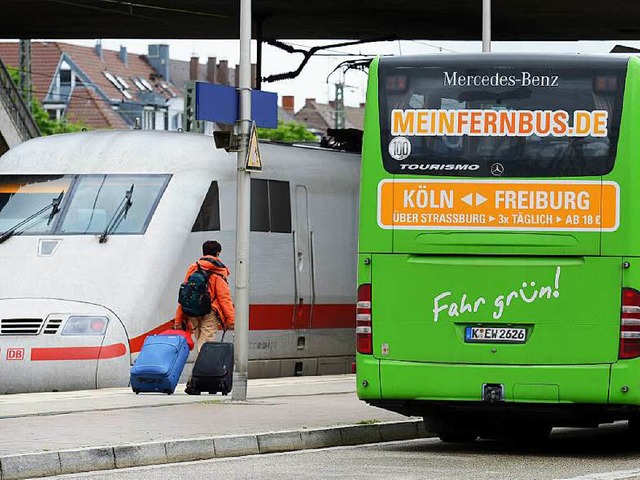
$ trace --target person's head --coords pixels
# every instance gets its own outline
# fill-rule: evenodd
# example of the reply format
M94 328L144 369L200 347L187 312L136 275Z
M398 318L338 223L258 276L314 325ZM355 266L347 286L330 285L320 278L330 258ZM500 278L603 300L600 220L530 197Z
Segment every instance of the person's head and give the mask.
M220 255L222 248L219 242L213 240L205 241L202 246L203 255L208 256L213 256L217 257Z

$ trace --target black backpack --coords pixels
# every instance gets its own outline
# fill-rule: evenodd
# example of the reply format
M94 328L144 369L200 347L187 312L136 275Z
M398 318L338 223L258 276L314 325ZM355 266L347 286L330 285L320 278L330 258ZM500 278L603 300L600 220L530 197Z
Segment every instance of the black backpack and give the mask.
M178 298L178 302L182 307L183 312L189 316L196 317L201 317L211 312L211 298L208 288L208 284L210 273L202 268L196 262L197 268L188 278L185 282L180 285Z

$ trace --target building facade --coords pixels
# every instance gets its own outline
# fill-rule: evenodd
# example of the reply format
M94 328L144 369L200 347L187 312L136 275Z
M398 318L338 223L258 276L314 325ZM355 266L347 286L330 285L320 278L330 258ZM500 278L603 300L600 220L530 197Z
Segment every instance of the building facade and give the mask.
M169 51L168 45L149 45L149 55L130 54L124 46L118 51L103 49L99 41L94 48L58 42L31 42L31 72L33 96L39 100L51 119L64 119L70 122L79 123L91 129L128 128L138 125L143 129L162 130L178 130L182 125L184 102L181 92L171 83ZM0 57L9 68L17 68L19 64L19 44L12 42L1 42L0 47Z

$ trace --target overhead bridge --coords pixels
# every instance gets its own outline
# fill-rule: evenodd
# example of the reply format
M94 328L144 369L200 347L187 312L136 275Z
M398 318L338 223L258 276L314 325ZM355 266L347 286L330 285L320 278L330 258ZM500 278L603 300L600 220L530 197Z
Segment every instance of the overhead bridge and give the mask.
M0 154L17 145L29 139L39 136L40 133L36 123L30 111L25 104L19 91L15 84L12 80L6 67L0 59Z

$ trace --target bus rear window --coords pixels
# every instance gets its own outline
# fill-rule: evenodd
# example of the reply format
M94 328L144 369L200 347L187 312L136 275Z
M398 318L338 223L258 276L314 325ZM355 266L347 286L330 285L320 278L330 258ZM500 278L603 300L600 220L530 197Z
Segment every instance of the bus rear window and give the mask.
M475 58L465 62L463 57L435 56L428 59L381 59L379 67L381 144L384 167L389 173L402 174L486 177L494 176L517 177L564 177L604 175L612 170L615 160L620 123L626 66L626 58L566 60L563 56L555 60L542 62L533 58L491 55L485 59Z

